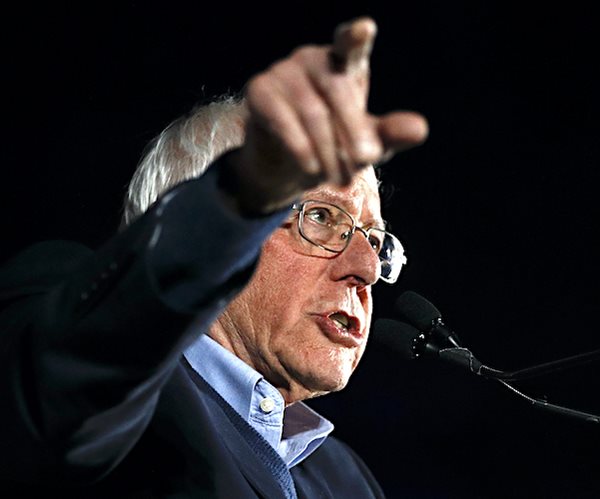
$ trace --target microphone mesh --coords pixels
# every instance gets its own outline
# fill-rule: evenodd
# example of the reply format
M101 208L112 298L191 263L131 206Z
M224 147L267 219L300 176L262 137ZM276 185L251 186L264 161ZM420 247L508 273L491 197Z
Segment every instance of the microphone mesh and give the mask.
M421 331L427 331L431 329L432 325L432 321L441 317L441 314L437 308L425 298L413 291L407 291L400 295L395 304L395 309L398 314L411 325L417 328Z
M406 360L411 360L415 358L412 348L414 340L420 335L420 331L409 325L395 320L382 318L375 321L373 328L372 335L373 340L382 345L388 348Z

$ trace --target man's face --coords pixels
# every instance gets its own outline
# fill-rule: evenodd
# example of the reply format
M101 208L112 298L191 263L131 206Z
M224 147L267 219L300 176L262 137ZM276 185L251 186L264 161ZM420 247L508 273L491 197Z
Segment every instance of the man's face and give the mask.
M371 286L379 276L379 259L366 239L358 230L343 253L329 253L302 239L297 228L297 211L293 216L265 242L257 269L251 281L238 297L231 303L210 331L210 335L259 372L281 392L288 403L344 388L363 353L368 336L372 309ZM345 188L322 186L306 193L304 199L324 201L337 205L353 216L359 226L382 226L377 180L372 168L367 168L356 175L352 183Z

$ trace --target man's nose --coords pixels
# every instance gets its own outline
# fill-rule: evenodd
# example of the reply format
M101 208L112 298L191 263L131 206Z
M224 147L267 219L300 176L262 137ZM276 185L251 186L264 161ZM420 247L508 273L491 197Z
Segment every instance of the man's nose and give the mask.
M346 279L352 277L356 279L362 284L369 285L376 283L380 276L381 271L381 267L378 255L372 247L367 234L363 229L357 228L354 233L346 249L335 258L335 263L333 269L333 276L335 280Z

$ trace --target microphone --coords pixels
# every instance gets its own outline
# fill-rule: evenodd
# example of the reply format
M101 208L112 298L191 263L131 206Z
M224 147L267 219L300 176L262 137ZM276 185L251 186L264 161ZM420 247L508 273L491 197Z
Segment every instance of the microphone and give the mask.
M518 381L554 372L584 364L600 358L600 349L517 370L505 372L485 366L479 362L469 350L460 347L457 335L443 323L441 314L437 308L424 297L413 291L405 291L397 300L395 304L395 311L412 326L422 332L426 337L428 341L439 345L438 353L441 358L473 367L472 371L484 376L507 381ZM433 353L432 349L428 346L422 353ZM413 358L419 358L418 354Z
M435 306L423 297L412 291L405 291L397 300L395 306L397 312L408 321L407 322L422 332L427 338L427 340L441 345L447 343L455 347L460 347L458 336L443 323L440 313Z
M433 328L426 332L420 331L411 325L391 319L379 319L374 323L373 332L373 337L375 341L386 346L405 360L414 360L422 357L431 358L439 358L469 369L473 373L482 375L483 364L468 350L459 346L455 346L455 337L450 335L446 336L439 333L440 330L444 332L451 331L440 321L436 321Z
M468 370L473 373L499 382L516 394L526 399L535 406L560 414L591 422L600 423L600 417L595 415L548 403L547 401L533 398L514 388L508 381L512 381L525 379L589 362L600 357L600 350L586 353L511 372L506 372L483 365L468 349L461 347L456 334L443 323L441 314L436 307L423 297L412 291L407 291L400 296L396 302L395 307L399 315L411 324L389 319L380 319L374 322L373 333L374 340L386 346L405 360L418 359L422 357L437 358L445 360Z

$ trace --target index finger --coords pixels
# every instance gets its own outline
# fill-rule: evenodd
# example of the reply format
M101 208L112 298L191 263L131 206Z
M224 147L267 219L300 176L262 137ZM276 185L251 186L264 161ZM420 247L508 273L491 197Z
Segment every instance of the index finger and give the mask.
M334 70L341 72L349 72L354 73L359 72L368 73L369 67L369 59L377 31L377 27L375 23L371 18L364 17L340 25L335 29L333 44L331 48L330 57Z

